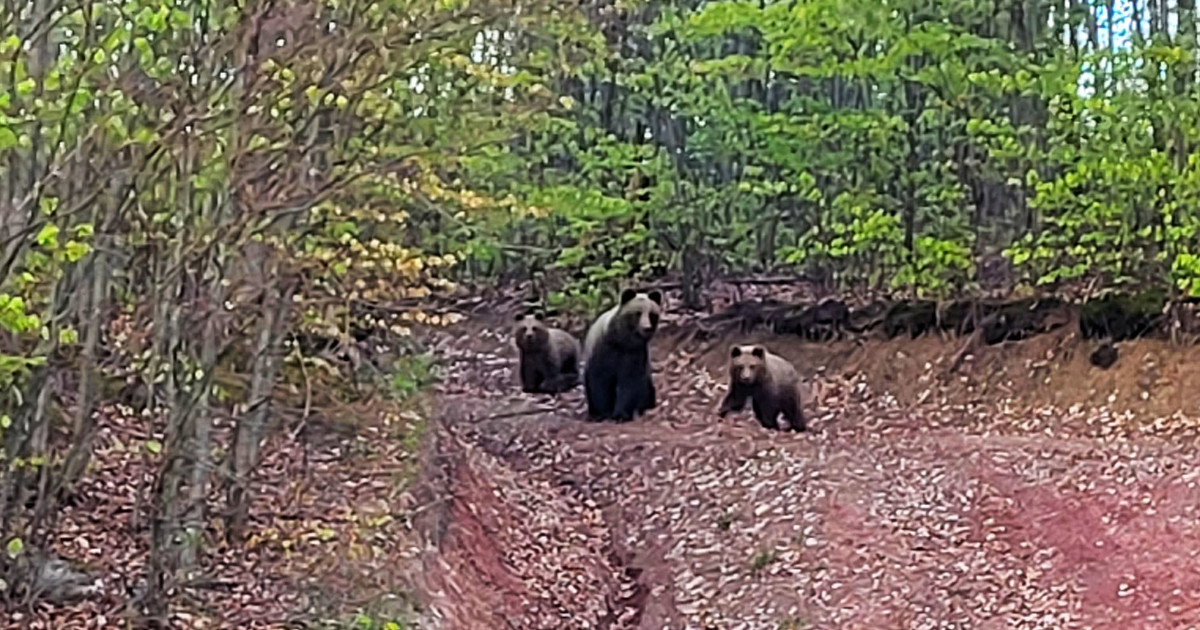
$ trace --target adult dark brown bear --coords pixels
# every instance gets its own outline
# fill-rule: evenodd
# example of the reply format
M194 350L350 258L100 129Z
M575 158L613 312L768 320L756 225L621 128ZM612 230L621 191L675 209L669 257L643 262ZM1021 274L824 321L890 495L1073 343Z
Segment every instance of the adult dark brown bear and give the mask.
M627 421L656 406L656 393L651 374L649 344L658 327L661 312L662 296L660 291L639 292L632 289L622 291L619 304L599 316L589 329L584 342L584 383L589 419L595 421L609 419Z
M739 411L743 409L747 400L751 400L756 419L764 428L783 429L777 420L781 414L786 421L789 429L795 431L806 431L806 426L801 407L798 376L793 366L785 359L769 352L761 345L748 346L732 346L730 353L730 381L729 392L718 409L719 416L723 417L732 411Z
M525 393L560 393L575 387L579 381L580 344L574 336L563 330L546 325L542 313L517 315L514 331L515 341L520 354L519 373L522 389Z

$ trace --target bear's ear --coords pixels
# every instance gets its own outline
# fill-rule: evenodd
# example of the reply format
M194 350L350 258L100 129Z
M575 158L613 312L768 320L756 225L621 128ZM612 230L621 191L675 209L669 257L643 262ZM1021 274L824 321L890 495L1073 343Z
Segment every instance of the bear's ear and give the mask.
M742 355L742 351L740 346L735 345L731 348L730 353L730 358L736 358Z
M652 302L661 306L662 302L662 295L661 291L656 289L649 291L647 295Z
M765 349L761 346L755 346L751 352L754 357L761 359L765 358Z
M535 313L534 312L534 316L538 321L542 321L545 319L545 315L543 312L539 311Z
M620 300L620 304L623 305L627 303L635 297L637 293L634 289L628 288L621 293Z
M521 321L526 317L527 317L528 313L524 312L517 312L514 318L514 321L520 322Z

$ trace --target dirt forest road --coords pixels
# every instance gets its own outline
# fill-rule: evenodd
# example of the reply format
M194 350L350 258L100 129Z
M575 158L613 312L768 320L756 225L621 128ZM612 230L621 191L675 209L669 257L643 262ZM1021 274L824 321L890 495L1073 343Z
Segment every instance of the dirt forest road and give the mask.
M1098 404L1063 408L1020 403L1020 381L1000 388L1016 396L965 396L936 385L939 366L919 356L921 340L846 349L865 369L818 370L811 346L770 341L817 384L805 404L811 432L795 435L762 430L747 413L720 420L711 412L723 393L722 344L654 349L661 405L645 417L627 424L586 424L580 389L559 397L522 395L512 384L513 353L500 334L447 335L436 347L445 375L440 394L436 473L443 502L433 519L439 549L426 563L426 586L433 626L458 629L787 629L1200 628L1200 456L1193 422L1181 414L1139 417ZM994 365L975 365L985 380L1007 374ZM1054 368L1062 373L1083 369L1076 358ZM879 376L883 362L900 373Z

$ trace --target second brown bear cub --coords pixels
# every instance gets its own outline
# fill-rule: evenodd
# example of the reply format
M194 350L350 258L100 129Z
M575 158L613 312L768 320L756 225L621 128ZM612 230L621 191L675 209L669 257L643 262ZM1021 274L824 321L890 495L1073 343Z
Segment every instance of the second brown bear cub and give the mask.
M519 373L522 389L525 393L560 393L575 387L579 381L580 344L575 337L563 330L548 326L541 313L517 315L514 332L516 345L520 353Z
M732 411L741 411L750 399L757 420L765 428L782 429L778 421L780 414L787 421L789 430L804 431L806 427L801 408L798 376L793 366L785 359L769 352L762 345L748 346L732 346L730 353L730 381L729 391L718 411L719 416L723 417Z

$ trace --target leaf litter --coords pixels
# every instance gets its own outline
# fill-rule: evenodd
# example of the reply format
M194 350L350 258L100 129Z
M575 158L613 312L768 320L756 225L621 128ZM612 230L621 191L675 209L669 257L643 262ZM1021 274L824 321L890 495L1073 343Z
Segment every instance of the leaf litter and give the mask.
M956 628L1186 627L1200 623L1200 528L1195 517L1200 456L1193 451L1197 422L1177 409L1166 417L1113 407L1112 401L1064 406L1029 398L1018 381L980 395L987 375L969 372L964 379L945 378L945 361L925 360L936 340L920 339L865 345L846 342L836 351L876 363L884 352L908 352L924 364L902 382L924 390L902 392L888 379L859 370L806 368L811 432L799 435L763 431L747 413L720 420L712 413L723 392L722 344L694 342L654 353L661 404L643 418L627 424L587 423L580 389L556 397L522 395L513 386L515 353L497 333L444 334L435 348L445 365L441 425L456 438L441 445L450 453L478 459L484 485L541 488L533 496L510 490L499 495L520 502L503 510L569 510L559 522L586 522L590 587L585 596L551 593L531 570L561 575L563 563L545 558L546 543L534 545L509 532L491 538L496 561L540 556L543 562L504 572L511 582L474 578L475 589L508 594L507 609L519 617L554 601L569 618L522 617L521 628L758 628L805 627ZM1009 344L971 361L977 370L1007 359L1005 379L1024 367L1037 380L1056 365L1064 374L1077 366L1052 358L1033 365ZM432 608L444 611L450 627L485 628L497 618L473 616L478 591L432 597ZM445 579L470 580L483 570L460 561L440 565ZM771 338L788 358L800 359L815 346ZM611 613L598 621L593 604L599 591L606 593ZM517 529L527 527L528 518L512 517ZM941 354L952 355L960 345L952 341ZM566 537L571 528L548 531Z
M219 628L280 629L329 615L336 616L365 602L404 598L409 581L404 571L415 563L401 491L410 474L404 467L414 454L404 446L403 435L421 430L413 417L386 406L347 410L348 414L374 420L360 424L351 440L293 440L285 432L269 440L254 479L255 495L245 544L233 547L218 539L208 539L196 573L174 593L167 627L197 629ZM92 466L71 502L63 507L50 548L102 579L103 595L68 604L51 605L42 601L0 616L0 628L29 630L71 628L124 628L133 616L130 607L142 587L147 549L147 513L144 501L160 458L144 447L151 437L150 418L113 404L98 411L98 432ZM216 532L221 502L216 489L210 503L219 507L209 516ZM216 432L227 433L230 426L218 419Z
M406 419L364 422L346 438L331 439L316 427L308 443L276 438L264 449L248 543L238 550L210 540L197 579L182 590L171 628L288 628L339 601L401 598L416 583L425 607L418 628L766 628L825 627L952 628L1185 627L1200 624L1200 528L1197 524L1197 425L1176 393L1188 378L1160 347L1144 343L1157 371L1181 375L1178 386L1155 382L1122 390L1110 372L1075 388L1047 379L1079 370L1079 358L1056 358L1029 344L1003 346L968 361L963 373L947 376L944 358L955 352L931 340L813 345L766 338L807 376L808 435L763 431L746 413L721 420L712 412L724 389L722 365L725 343L764 339L662 335L654 366L662 403L643 418L628 424L584 423L581 390L557 396L524 396L513 386L513 353L500 326L469 329L479 321L436 333L431 340L442 371L431 435L446 482L432 502L415 505L403 482L414 463ZM123 628L124 604L138 589L145 556L143 497L156 456L142 446L152 436L148 419L112 405L102 410L93 469L61 518L53 549L95 571L105 582L105 596L66 606L9 611L2 628ZM423 546L416 546L408 526L414 515L436 515ZM347 415L380 419L388 413L358 408Z

